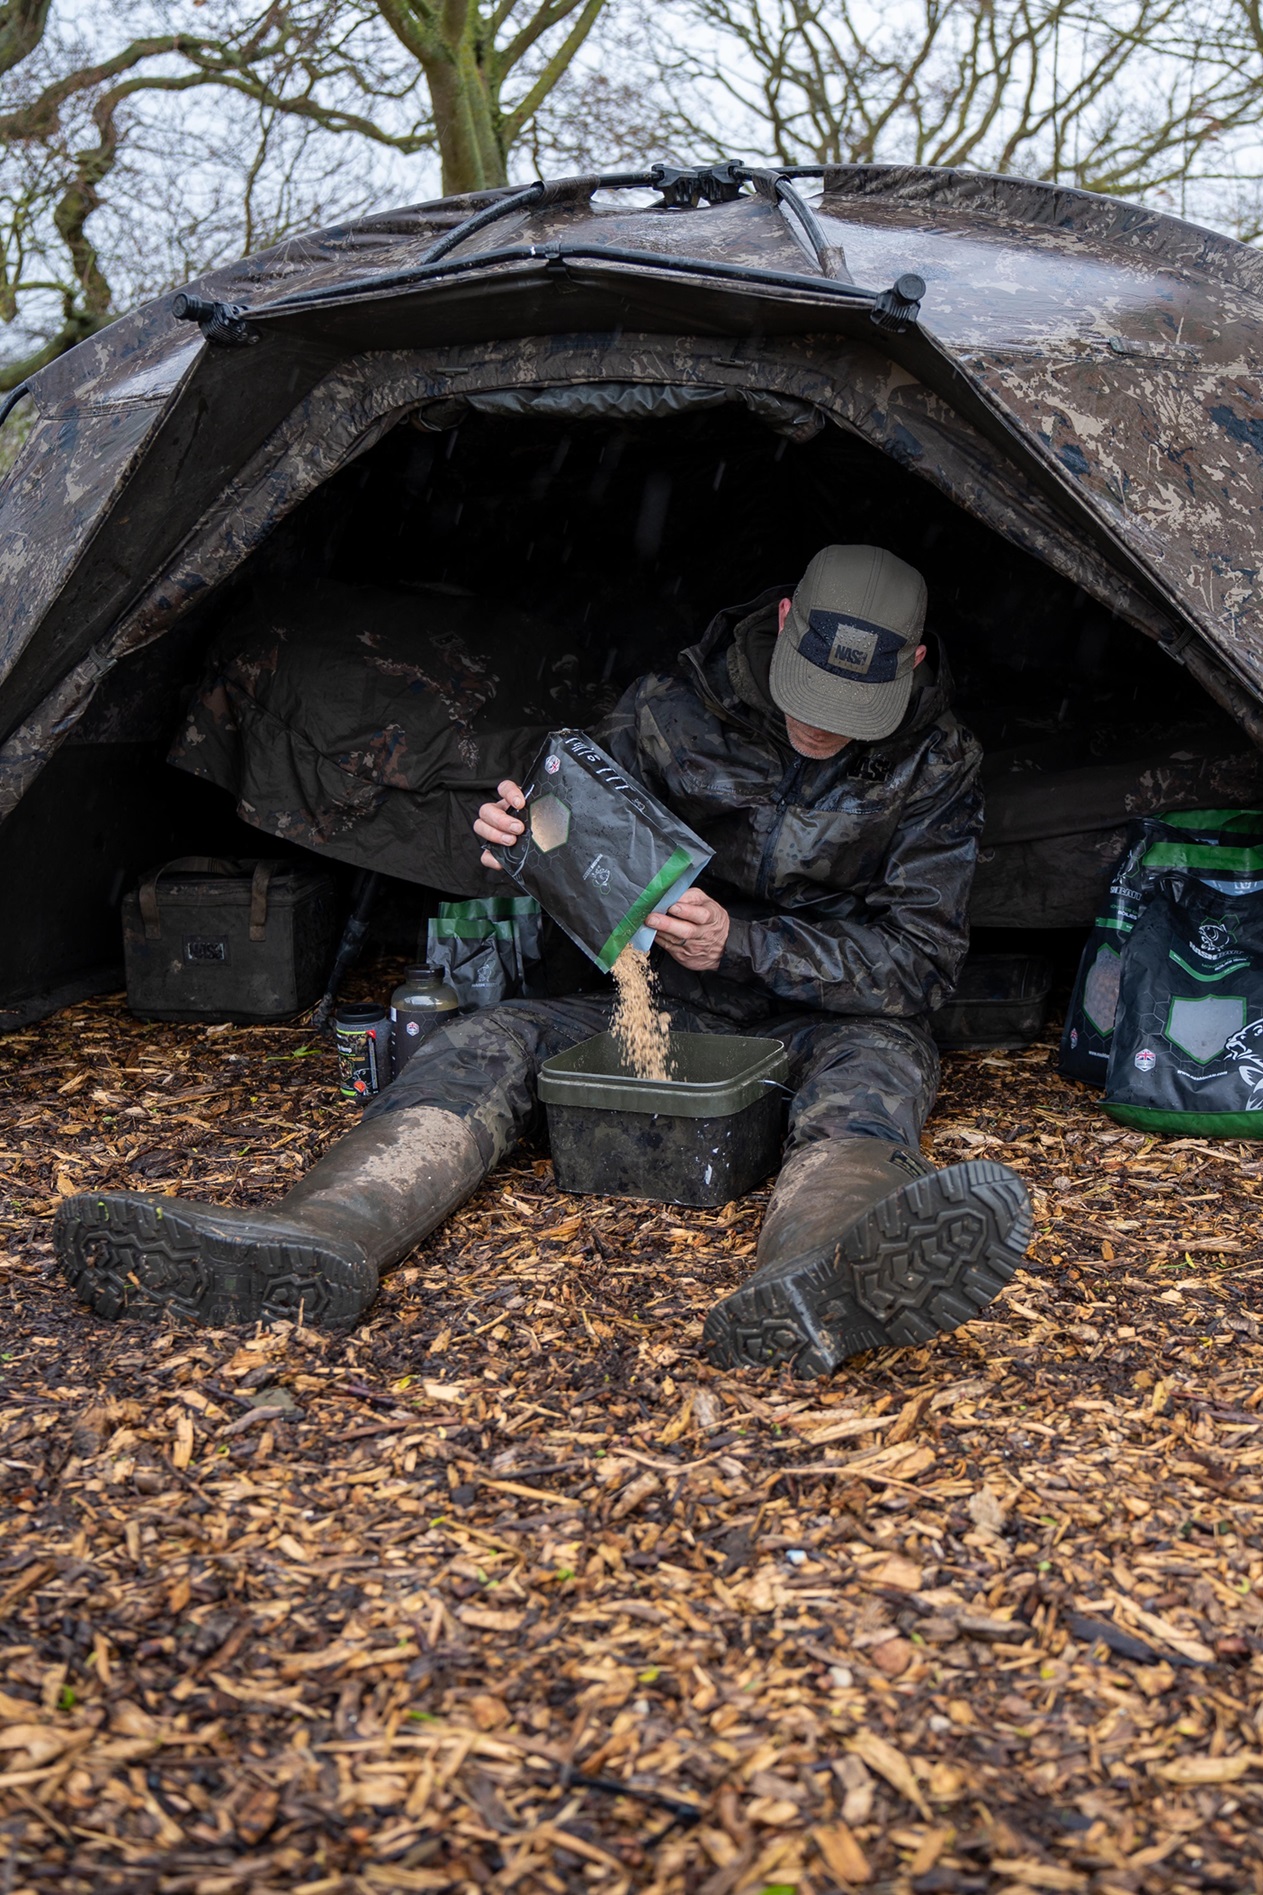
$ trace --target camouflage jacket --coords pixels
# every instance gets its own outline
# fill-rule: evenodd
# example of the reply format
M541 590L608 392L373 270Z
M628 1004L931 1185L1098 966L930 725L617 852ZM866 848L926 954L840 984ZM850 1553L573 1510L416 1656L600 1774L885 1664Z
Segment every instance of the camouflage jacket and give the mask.
M749 605L719 613L699 643L681 654L677 673L649 673L630 687L601 731L601 740L617 759L702 836L716 854L701 885L731 911L732 923L723 959L715 974L692 974L656 950L663 987L672 996L746 1022L791 1005L850 1015L921 1016L950 996L968 945L967 908L983 817L979 745L949 709L950 679L945 658L932 642L900 729L881 743L850 743L833 759L813 762L793 752L767 687L777 600L786 589L777 587Z

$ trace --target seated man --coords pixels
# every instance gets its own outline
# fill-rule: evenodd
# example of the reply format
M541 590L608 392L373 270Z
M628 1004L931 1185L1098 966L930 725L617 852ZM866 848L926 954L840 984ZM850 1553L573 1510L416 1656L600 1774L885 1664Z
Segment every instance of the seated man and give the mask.
M787 1045L793 1096L785 1161L763 1225L753 1276L708 1315L703 1344L716 1364L790 1362L800 1376L823 1375L859 1349L921 1342L970 1318L1021 1263L1032 1225L1026 1190L1007 1166L976 1160L938 1172L919 1155L920 1132L935 1096L939 1060L924 1019L951 991L967 946L966 907L981 825L980 748L949 711L946 660L922 642L927 590L920 574L882 548L832 546L815 555L791 599L774 590L741 612L722 612L673 674L649 675L631 686L599 737L622 765L699 833L715 853L706 876L664 915L655 915L662 988L677 1029L772 1035ZM103 1193L68 1200L58 1214L58 1249L73 1284L103 1316L160 1305L219 1324L304 1309L309 1321L355 1318L371 1302L380 1276L454 1210L519 1138L535 1111L535 1077L543 1060L608 1026L612 994L511 1002L436 1028L363 1119L274 1210L223 1211L161 1197ZM489 868L520 833L521 789L508 782L475 821Z

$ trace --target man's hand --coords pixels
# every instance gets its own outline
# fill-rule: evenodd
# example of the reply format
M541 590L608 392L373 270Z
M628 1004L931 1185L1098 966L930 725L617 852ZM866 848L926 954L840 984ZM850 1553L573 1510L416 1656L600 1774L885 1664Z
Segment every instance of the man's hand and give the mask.
M511 780L504 780L498 786L499 801L482 804L473 826L474 832L485 841L501 848L512 848L524 831L524 824L508 812L525 808L526 800L521 788ZM488 850L484 849L481 856L482 865L498 871L503 870L503 863Z
M666 952L678 963L691 971L706 972L718 969L729 932L730 922L728 910L696 887L686 891L667 913L652 913L647 918L647 925L656 930Z

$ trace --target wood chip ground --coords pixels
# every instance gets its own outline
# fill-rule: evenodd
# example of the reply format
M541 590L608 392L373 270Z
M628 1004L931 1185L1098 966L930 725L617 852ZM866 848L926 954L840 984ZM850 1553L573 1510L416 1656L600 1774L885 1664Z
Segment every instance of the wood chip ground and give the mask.
M70 1300L52 1263L48 1223L60 1195L97 1185L183 1191L234 1204L269 1201L349 1125L329 1054L294 1030L142 1026L105 999L0 1040L0 1891L44 1895L377 1895L383 1891L817 1895L857 1888L903 1895L1263 1891L1263 1352L1255 1313L1263 1280L1263 1146L1125 1134L1054 1070L1051 1044L1019 1054L951 1056L926 1148L936 1160L1001 1156L1028 1179L1039 1214L1029 1266L982 1319L932 1348L861 1357L825 1385L709 1370L697 1353L704 1310L750 1268L762 1197L712 1213L561 1195L542 1149L525 1149L391 1278L368 1323L341 1338L289 1326L234 1333L98 1323Z

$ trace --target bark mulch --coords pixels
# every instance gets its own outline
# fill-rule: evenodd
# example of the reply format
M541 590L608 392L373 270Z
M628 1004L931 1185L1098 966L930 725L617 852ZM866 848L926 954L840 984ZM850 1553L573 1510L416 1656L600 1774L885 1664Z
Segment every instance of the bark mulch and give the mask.
M5 1039L0 1211L0 1891L41 1895L502 1890L825 1895L825 1891L1263 1891L1263 1554L1263 1358L1254 1306L1263 1278L1263 1147L1124 1134L1054 1072L1049 1044L1018 1055L952 1056L926 1148L940 1161L989 1152L1016 1166L1034 1190L1039 1228L1028 1268L983 1319L931 1348L862 1357L825 1385L709 1370L697 1353L703 1311L750 1266L762 1201L757 1194L715 1214L560 1195L543 1152L524 1150L394 1276L365 1326L341 1338L283 1324L251 1334L97 1323L69 1301L51 1260L47 1222L60 1194L106 1183L256 1202L280 1192L348 1123L328 1054L292 1030L143 1027L106 999Z

